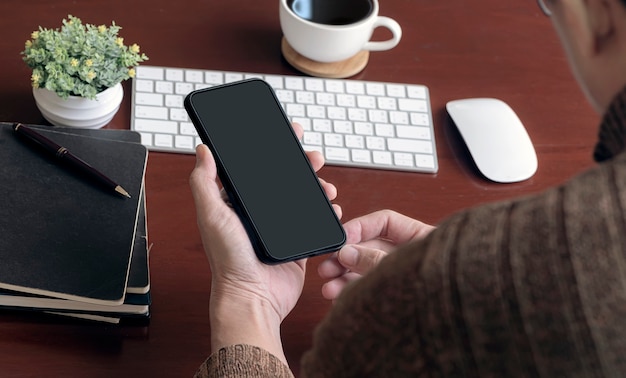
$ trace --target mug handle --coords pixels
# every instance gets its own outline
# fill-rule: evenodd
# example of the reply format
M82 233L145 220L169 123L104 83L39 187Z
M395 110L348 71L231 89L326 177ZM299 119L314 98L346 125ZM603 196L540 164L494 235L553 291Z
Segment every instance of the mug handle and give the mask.
M399 42L401 38L402 34L402 30L399 24L394 20L388 17L378 16L371 29L373 30L379 27L384 27L388 29L392 32L392 38L388 40L384 41L369 41L363 46L363 50L378 51L382 51L391 49L396 46Z

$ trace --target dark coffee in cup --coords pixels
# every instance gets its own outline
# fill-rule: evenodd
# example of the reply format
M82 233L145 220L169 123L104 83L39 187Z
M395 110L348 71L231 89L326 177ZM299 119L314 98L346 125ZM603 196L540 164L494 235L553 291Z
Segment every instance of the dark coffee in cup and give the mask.
M371 13L373 9L372 0L287 0L287 4L293 13L303 19L316 23L330 25L346 25L356 23L368 17Z

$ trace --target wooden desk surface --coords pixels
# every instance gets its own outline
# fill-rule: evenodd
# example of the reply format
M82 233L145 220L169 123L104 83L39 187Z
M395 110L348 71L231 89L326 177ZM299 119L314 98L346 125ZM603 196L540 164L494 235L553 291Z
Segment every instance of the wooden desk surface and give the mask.
M540 12L534 1L380 0L380 14L395 18L402 26L404 34L399 46L390 51L372 53L368 67L356 79L424 84L430 87L440 168L436 175L325 167L320 175L337 185L345 220L378 209L391 208L428 222L437 222L454 211L488 201L538 191L567 179L592 164L591 157L599 117L593 112L572 77L549 19ZM64 321L20 313L0 312L0 376L86 376L90 377L129 376L190 376L209 353L209 325L207 314L210 274L196 227L194 209L187 180L194 163L194 156L150 153L147 176L147 200L153 300L152 321L148 327L115 327ZM124 28L121 33L127 43L138 43L154 65L285 74L298 74L280 56L281 35L278 18L278 0L180 1L146 0L73 0L37 1L5 0L0 3L0 121L44 122L31 97L30 74L19 54L31 32L39 25L54 28L70 13L91 24L109 24L113 20ZM497 97L511 104L526 126L539 154L539 169L535 176L526 182L508 185L491 184L479 176L445 111L446 102L453 99L482 96ZM300 355L310 346L312 330L331 305L321 297L316 267L321 258L310 260L307 282L300 302L283 326L285 350L293 368L298 369ZM129 83L122 108L108 128L129 128L130 106Z

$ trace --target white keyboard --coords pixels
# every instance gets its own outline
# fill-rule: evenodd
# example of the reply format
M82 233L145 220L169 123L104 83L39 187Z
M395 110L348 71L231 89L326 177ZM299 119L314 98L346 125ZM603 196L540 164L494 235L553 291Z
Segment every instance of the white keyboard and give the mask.
M195 153L195 148L201 141L183 106L184 97L193 90L250 78L261 78L272 86L290 119L301 124L305 131L301 142L305 150L319 150L325 157L327 165L336 165L433 173L438 171L438 164L428 87L420 85L374 82L344 79L327 79L299 76L263 74L147 66L137 67L132 89L131 129L141 133L142 142L149 150L180 153Z

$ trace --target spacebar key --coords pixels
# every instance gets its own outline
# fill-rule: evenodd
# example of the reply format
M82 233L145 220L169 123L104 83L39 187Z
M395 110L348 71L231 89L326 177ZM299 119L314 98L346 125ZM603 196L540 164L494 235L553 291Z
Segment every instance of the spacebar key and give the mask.
M169 121L156 120L140 119L135 119L134 128L135 131L144 132L166 133L171 134L176 134L178 131L178 126L177 122Z

